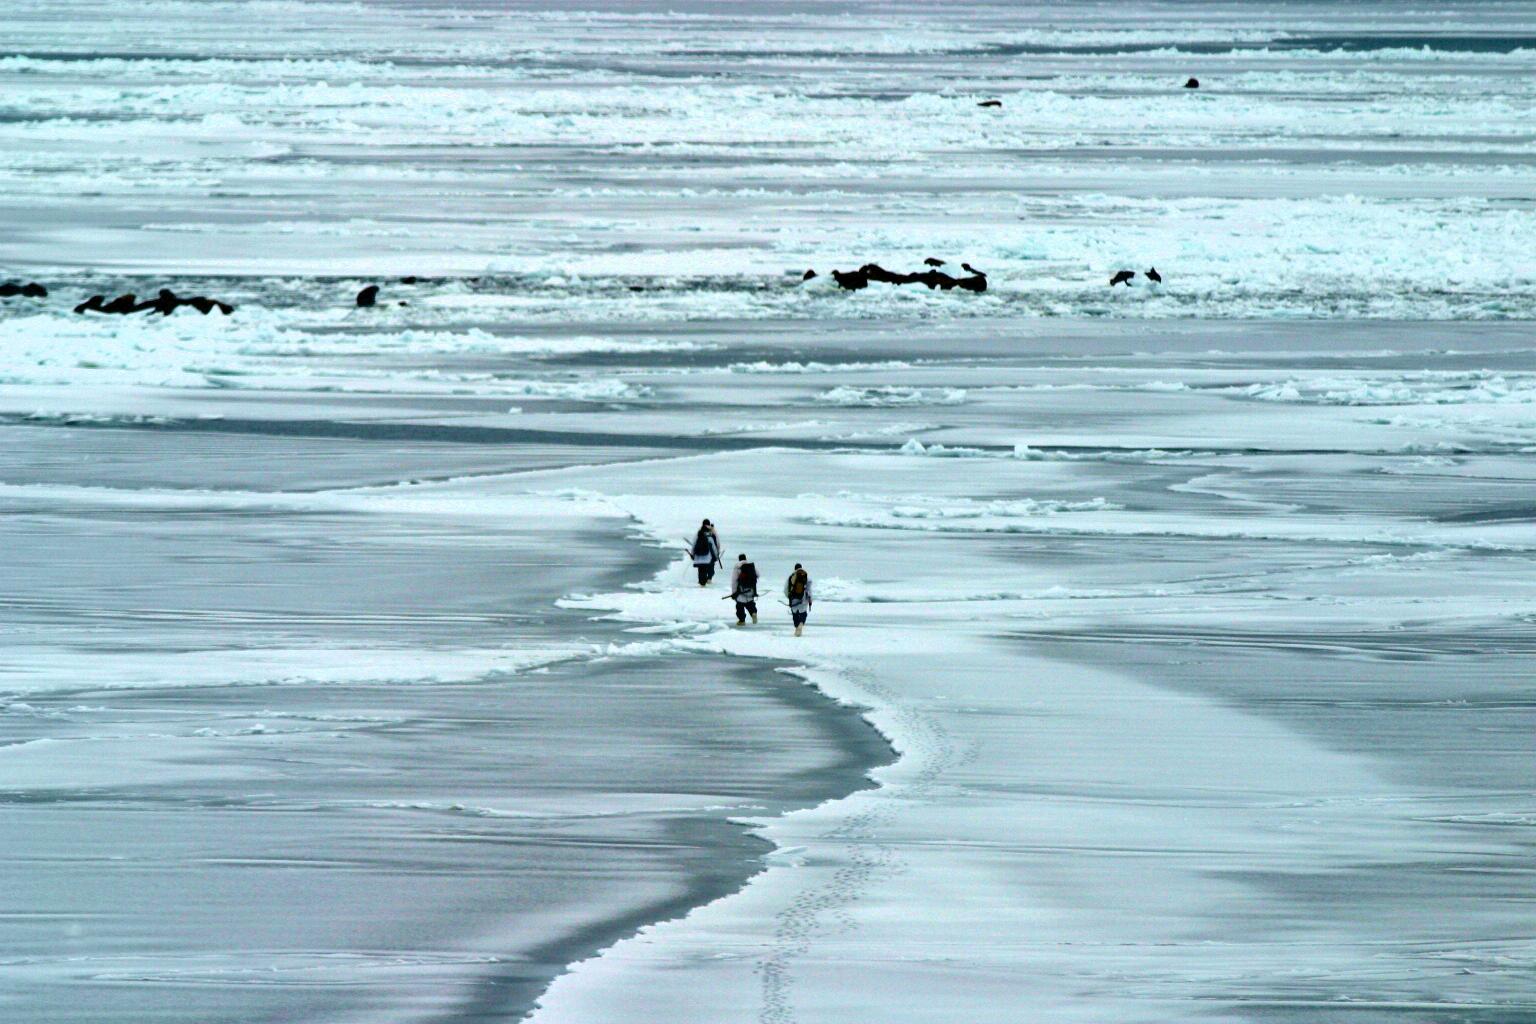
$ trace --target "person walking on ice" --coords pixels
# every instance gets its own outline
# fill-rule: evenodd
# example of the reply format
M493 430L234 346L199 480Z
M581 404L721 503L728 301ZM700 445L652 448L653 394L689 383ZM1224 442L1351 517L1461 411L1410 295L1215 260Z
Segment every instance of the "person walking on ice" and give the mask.
M800 563L796 563L793 571L787 579L785 590L785 596L790 609L795 636L801 636L812 605L812 587L809 575Z
M691 547L692 564L697 568L699 586L707 586L714 576L715 565L720 561L719 544L718 537L709 519L704 519L695 537Z
M743 553L738 556L738 561L733 568L731 580L731 596L735 603L735 612L738 626L744 625L749 612L754 624L758 622L758 611L756 603L758 574L754 563Z

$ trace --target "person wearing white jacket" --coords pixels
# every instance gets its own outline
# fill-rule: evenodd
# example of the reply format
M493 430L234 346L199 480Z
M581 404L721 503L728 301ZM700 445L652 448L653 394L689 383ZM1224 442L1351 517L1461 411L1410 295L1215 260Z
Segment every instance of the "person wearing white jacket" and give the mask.
M691 560L698 573L699 586L707 586L714 576L715 566L720 560L719 540L714 527L709 520L704 519L690 547Z
M758 610L756 606L758 574L754 563L743 553L738 556L738 561L733 568L731 580L731 595L735 603L735 612L738 626L745 624L746 616L750 613L753 624L758 622Z
M812 605L812 587L809 575L800 563L796 563L793 571L786 581L785 596L790 609L795 636L801 636Z

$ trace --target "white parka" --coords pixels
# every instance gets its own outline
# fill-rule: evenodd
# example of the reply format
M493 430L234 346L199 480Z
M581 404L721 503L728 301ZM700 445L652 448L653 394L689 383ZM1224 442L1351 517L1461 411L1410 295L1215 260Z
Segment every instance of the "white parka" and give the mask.
M738 561L733 568L731 580L731 593L735 601L745 604L756 600L758 594L755 584L743 589L740 583L741 567L754 563Z
M804 593L798 598L792 597L790 593L791 582L793 578L793 574L786 580L785 589L785 596L792 612L808 612L813 602L812 597L812 580L807 572Z
M717 534L711 529L707 534L707 549L703 554L692 553L692 563L696 566L705 566L710 565L719 560L719 543ZM697 536L693 546L697 548Z

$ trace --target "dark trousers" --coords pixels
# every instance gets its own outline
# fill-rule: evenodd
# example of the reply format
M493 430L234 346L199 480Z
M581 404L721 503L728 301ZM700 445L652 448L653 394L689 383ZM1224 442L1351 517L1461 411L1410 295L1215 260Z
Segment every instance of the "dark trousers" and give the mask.
M698 578L700 586L708 584L712 580L714 573L714 563L696 566L698 573Z
M744 623L749 612L755 619L758 613L757 606L755 600L745 602L737 601L735 604L735 610L738 623Z
M792 624L798 626L804 625L808 617L808 611L792 611Z

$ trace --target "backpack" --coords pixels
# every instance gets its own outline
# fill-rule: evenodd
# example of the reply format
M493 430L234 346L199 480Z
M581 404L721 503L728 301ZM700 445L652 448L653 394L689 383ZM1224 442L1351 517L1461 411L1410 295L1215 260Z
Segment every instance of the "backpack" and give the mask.
M758 578L754 563L746 562L741 565L738 577L738 591L744 591L755 590Z
M708 533L701 530L696 537L693 549L693 555L704 555L711 553L711 540Z
M789 596L793 599L803 598L808 580L808 575L801 571L797 571L791 575L789 583Z

